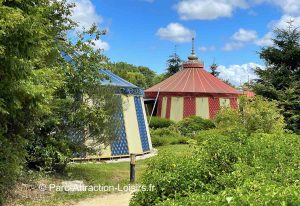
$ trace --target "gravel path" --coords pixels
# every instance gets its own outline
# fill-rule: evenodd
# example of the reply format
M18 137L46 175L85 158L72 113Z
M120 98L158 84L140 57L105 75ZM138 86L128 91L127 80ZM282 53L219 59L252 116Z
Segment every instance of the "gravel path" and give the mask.
M132 193L130 192L126 192L128 193L115 193L101 196L84 200L79 202L76 204L73 205L75 206L128 206L129 204L129 202L132 196Z

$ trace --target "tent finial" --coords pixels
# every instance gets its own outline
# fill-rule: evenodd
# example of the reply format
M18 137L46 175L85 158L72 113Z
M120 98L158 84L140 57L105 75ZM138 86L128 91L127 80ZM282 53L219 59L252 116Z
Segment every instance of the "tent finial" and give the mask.
M192 50L191 54L188 58L189 60L196 61L198 60L198 58L195 54L194 45L194 35L192 38Z
M194 35L192 38L192 55L195 54L194 51Z

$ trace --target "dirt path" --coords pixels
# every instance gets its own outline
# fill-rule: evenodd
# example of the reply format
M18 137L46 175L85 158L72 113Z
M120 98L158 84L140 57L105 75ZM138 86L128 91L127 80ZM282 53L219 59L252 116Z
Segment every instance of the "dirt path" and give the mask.
M128 206L129 204L129 202L132 196L132 193L130 192L126 192L128 193L115 193L101 196L93 198L90 198L79 202L73 205L76 206Z

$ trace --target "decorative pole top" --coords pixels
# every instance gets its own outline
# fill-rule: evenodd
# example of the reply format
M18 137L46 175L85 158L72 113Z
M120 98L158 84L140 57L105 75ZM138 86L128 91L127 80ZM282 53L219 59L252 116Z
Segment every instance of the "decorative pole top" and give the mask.
M192 37L192 50L191 54L188 58L189 60L196 61L198 60L198 58L195 54L194 47L194 37Z
M192 54L196 54L194 52L194 37L192 37Z
M203 69L204 68L204 64L203 61L199 61L198 58L195 53L194 37L192 37L192 51L190 55L188 57L188 61L187 61L183 63L183 67L184 69L189 68L193 68L197 69L199 68Z

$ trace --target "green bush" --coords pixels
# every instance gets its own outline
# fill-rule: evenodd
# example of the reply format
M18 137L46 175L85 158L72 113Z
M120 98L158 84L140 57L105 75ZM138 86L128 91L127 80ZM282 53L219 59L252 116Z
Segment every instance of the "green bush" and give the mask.
M24 143L24 140L20 138L14 138L15 143L12 143L12 141L10 141L0 133L0 188L0 205L4 205L4 200L5 198L13 187L16 182L18 177L22 170L22 165L26 158L21 158L24 157L26 153L23 147Z
M179 158L174 158L171 153L161 153L150 162L142 183L146 185L151 184L155 185L155 190L150 192L144 192L140 191L136 193L131 201L131 205L226 205L230 203L232 205L299 205L300 197L299 195L300 187L299 181L300 173L299 167L300 163L300 136L292 134L274 133L275 134L254 133L249 136L246 132L234 133L227 133L221 130L215 129L200 132L197 138L198 143L191 156L187 156Z
M198 170L201 169L201 165L191 164L190 157L185 155L177 157L167 151L162 151L153 159L149 162L147 171L143 178L142 183L144 185L150 185L150 184L154 186L154 191L140 192L136 193L132 199L130 205L153 205L168 198L174 198L176 195L176 193L184 193L188 194L189 192L202 189L204 184L201 181L202 178L200 173L194 173Z
M170 127L170 126L175 124L174 122L168 119L157 117L153 116L155 117L152 117L150 123L149 122L149 127L153 129L164 128Z
M150 139L152 139L152 144L154 147L161 146L177 144L188 144L189 138L180 136L174 136L176 137L170 136L164 136L160 137L158 136L154 136Z
M148 169L143 178L143 185L151 184L155 186L154 191L148 192L138 191L131 200L131 205L200 205L299 205L300 199L300 172L299 168L300 162L300 136L293 134L284 133L284 124L275 102L269 102L257 96L253 101L242 99L240 105L240 112L228 109L220 111L215 121L216 128L198 132L195 137L197 144L194 149L192 155L179 158L174 158L171 153L161 153L149 163ZM190 134L191 129L184 134Z
M152 145L155 146L160 146L174 144L187 144L189 139L189 138L181 136L178 132L176 128L173 126L166 128L161 128L154 130L155 129L151 129L151 133Z
M226 190L220 194L202 193L195 193L191 194L187 197L180 198L176 199L170 199L159 203L155 206L183 206L187 205L192 206L200 206L229 205L235 206L246 205L267 205L271 206L276 205L288 205L295 206L300 205L300 186L290 186L286 187L270 185L266 185L259 187L253 184L252 186L256 187L255 190L248 188L243 188L232 189Z
M224 108L220 111L216 117L215 121L216 127L223 130L245 129L249 135L254 132L258 132L271 133L282 132L285 126L283 117L280 113L280 111L276 102L272 101L271 102L264 99L261 97L257 96L253 99L249 100L251 99L240 98L239 111Z
M70 147L70 143L69 139L49 137L41 141L40 138L33 139L27 147L27 153L28 153L26 161L27 167L31 169L40 171L41 170L48 172L63 173L65 169L71 155Z
M187 136L193 135L198 132L202 130L206 130L209 129L214 128L214 123L210 120L201 118L201 117L196 116L192 116L179 121L176 125L176 126L182 135Z

